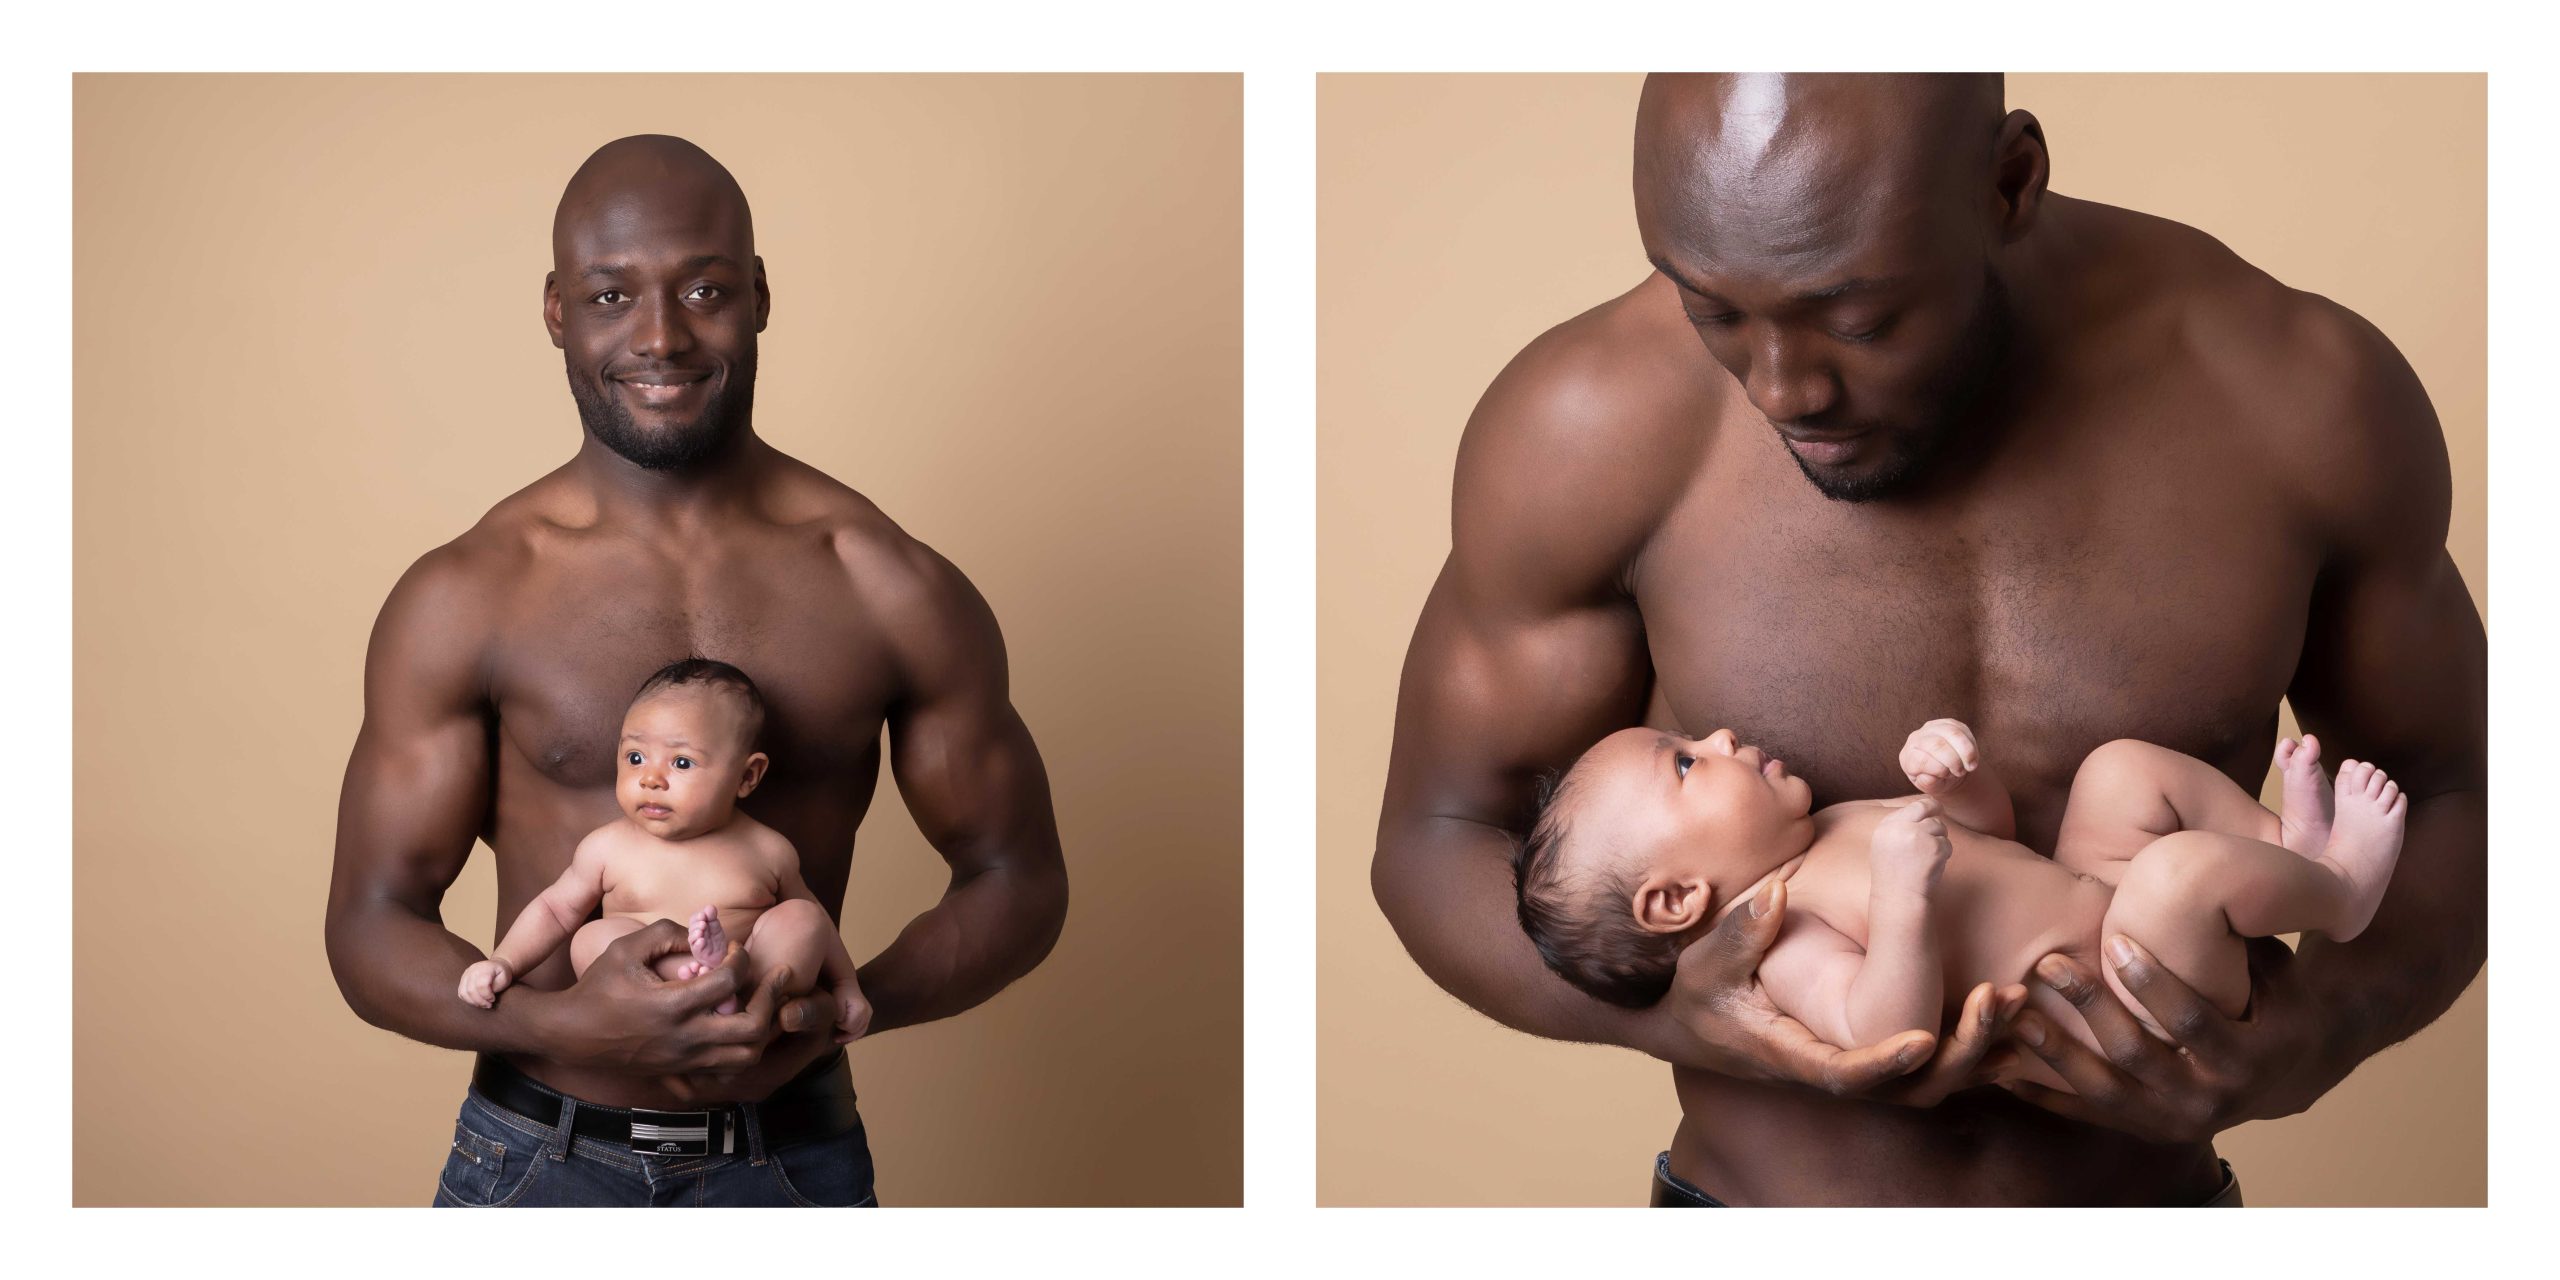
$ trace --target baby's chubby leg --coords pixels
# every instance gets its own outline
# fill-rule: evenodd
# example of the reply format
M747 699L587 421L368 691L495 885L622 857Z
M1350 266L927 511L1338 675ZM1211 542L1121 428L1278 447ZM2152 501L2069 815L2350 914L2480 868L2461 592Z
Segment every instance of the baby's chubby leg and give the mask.
M2112 885L2124 879L2130 861L2161 838L2182 831L2208 832L2276 844L2286 834L2279 818L2226 776L2195 757L2139 740L2125 739L2108 742L2090 753L2075 776L2056 842L2055 861ZM2315 747L2289 753L2280 746L2278 757L2317 772ZM2288 766L2288 796L2293 792L2292 766Z
M623 937L644 927L642 922L628 918L607 916L584 924L571 938L570 953L574 974L582 977L597 956L613 943ZM672 977L668 963L662 960L656 967L662 977Z
M2348 762L2336 781L2334 820L2323 852L2312 858L2270 842L2207 830L2187 830L2158 838L2131 861L2102 926L2101 940L2120 934L2138 941L2174 974L2227 1015L2245 1014L2250 986L2243 938L2316 930L2345 942L2369 925L2396 863L2405 823L2406 800L2383 773L2369 764ZM2118 997L2158 1035L2160 1029L2107 964L2098 968Z
M777 965L789 965L792 979L777 993L785 998L810 992L824 980L838 999L838 1030L858 1035L867 1027L871 1008L860 992L855 970L836 923L818 903L796 897L781 902L758 917L745 945L746 980L755 982Z

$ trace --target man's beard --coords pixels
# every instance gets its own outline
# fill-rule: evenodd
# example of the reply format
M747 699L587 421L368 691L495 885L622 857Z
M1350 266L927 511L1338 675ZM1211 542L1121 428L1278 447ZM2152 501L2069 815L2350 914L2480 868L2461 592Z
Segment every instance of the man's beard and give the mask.
M1935 405L1924 419L1912 426L1876 432L1886 454L1870 473L1854 476L1826 475L1788 449L1805 478L1829 500L1863 503L1891 497L1915 487L1942 457L2001 374L2012 343L2014 315L2004 285L1997 273L1987 272L1980 305L1959 346L1952 353L1929 398Z
M709 391L703 408L691 423L669 424L657 430L644 429L636 422L622 396L579 368L572 357L567 364L568 381L577 410L587 431L614 453L637 466L654 471L686 470L716 455L745 429L751 418L756 370L756 351L750 346L739 360L730 365L719 386Z

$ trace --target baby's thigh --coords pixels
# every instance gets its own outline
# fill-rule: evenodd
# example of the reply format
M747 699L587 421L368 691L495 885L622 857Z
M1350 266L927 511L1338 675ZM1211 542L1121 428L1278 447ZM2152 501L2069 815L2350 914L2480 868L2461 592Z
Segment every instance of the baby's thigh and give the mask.
M644 927L643 923L629 918L608 916L585 924L572 937L570 951L574 974L583 976L595 957L617 940ZM668 963L662 960L658 966L661 976L667 976ZM680 953L672 959L680 962L685 956Z
M813 988L820 977L828 952L836 937L836 924L823 908L805 899L787 899L762 913L750 930L744 949L751 978L758 980L775 965L789 965L793 972L788 988L795 992Z
M2054 860L2113 885L2120 880L2127 862L2158 838L2185 830L2202 830L2271 841L2278 838L2277 817L2211 765L2183 753L2138 740L2124 739L2106 743L2088 755L2075 776L2056 841Z

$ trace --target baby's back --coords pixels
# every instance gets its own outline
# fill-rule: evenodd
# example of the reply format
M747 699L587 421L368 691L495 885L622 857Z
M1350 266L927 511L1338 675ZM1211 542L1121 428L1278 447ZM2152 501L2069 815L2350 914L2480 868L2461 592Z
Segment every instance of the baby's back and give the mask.
M1987 981L2003 985L2025 981L2037 959L2057 951L2094 966L2098 936L2112 893L2110 886L2066 868L2016 842L1987 835L1947 821L1951 852L1935 899L1946 997L1952 1006L1961 1002L1974 985ZM1883 801L1854 801L1831 806L1816 814L1817 838L1788 882L1789 912L1810 914L1862 946L1867 944L1871 878L1870 844L1876 824L1912 798Z

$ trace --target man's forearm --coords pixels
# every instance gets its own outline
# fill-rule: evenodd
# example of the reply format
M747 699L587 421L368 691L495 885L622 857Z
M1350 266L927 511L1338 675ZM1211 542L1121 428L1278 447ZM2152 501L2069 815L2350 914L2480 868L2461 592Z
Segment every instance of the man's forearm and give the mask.
M391 903L332 911L325 933L332 971L348 1004L365 1022L414 1040L446 1048L493 1053L540 1052L544 1040L543 1005L554 994L514 984L501 995L496 1009L478 1009L456 996L462 970L482 958L475 947L437 923Z
M2367 1057L2418 1032L2443 1014L2485 963L2486 909L2485 884L2486 792L2466 790L2437 794L2411 804L2400 862L2372 925L2352 943L2339 944L2318 936L2306 939L2298 958L2318 1005L2335 1012L2320 1091L2336 1083Z
M1436 819L1420 830L1407 826L1376 854L1372 869L1372 893L1411 956L1437 986L1505 1026L1550 1039L1630 1046L1637 1016L1579 992L1547 969L1518 923L1517 895L1509 864L1510 836L1482 824L1455 819Z
M874 1011L869 1034L950 1017L981 1004L1038 965L1048 955L1061 931L1068 899L1064 869L1008 866L982 871L955 882L937 905L912 920L889 946L859 968L859 982Z

